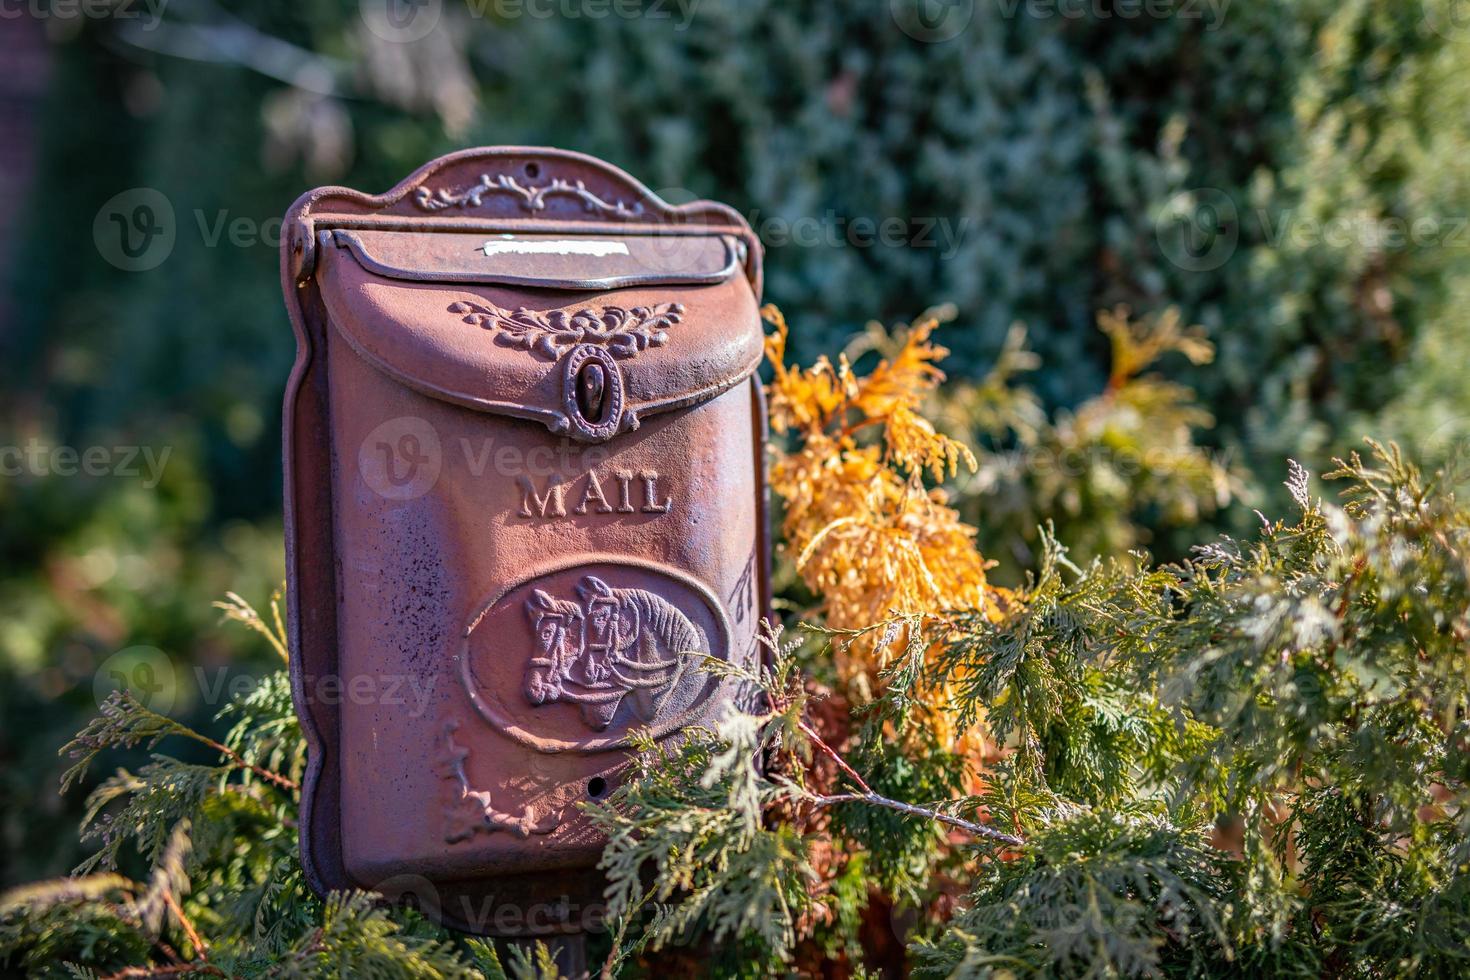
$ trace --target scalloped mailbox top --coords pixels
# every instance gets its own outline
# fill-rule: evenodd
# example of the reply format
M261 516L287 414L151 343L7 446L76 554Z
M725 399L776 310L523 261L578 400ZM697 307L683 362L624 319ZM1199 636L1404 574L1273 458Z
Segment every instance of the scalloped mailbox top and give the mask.
M320 187L300 197L287 214L289 246L284 252L288 277L299 282L313 274L319 235L330 230L362 228L420 231L485 229L524 233L556 231L595 233L600 229L627 235L727 234L741 245L739 260L758 298L761 291L759 242L744 219L731 207L706 200L673 206L620 169L582 154L549 148L497 147L465 150L432 161L383 194L371 195L339 186Z

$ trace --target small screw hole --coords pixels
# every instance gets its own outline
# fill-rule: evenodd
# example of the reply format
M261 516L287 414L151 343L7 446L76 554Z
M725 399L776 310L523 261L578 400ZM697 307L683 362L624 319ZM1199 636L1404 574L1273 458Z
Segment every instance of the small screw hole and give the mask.
M525 164L524 172L527 177L531 179L535 179L539 177L540 173L540 169L539 164L533 162Z
M586 788L587 794L590 798L596 799L602 797L608 789L605 778L600 777L595 777L588 781Z

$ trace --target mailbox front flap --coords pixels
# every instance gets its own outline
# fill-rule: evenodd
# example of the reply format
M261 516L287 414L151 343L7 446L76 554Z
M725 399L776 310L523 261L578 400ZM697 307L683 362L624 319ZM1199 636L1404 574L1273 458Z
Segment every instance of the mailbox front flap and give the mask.
M726 234L640 235L580 235L340 230L324 233L317 274L324 303L337 332L367 361L412 389L467 407L540 422L553 432L597 442L636 428L643 416L701 402L748 378L762 359L762 335L756 298L742 269L744 243Z

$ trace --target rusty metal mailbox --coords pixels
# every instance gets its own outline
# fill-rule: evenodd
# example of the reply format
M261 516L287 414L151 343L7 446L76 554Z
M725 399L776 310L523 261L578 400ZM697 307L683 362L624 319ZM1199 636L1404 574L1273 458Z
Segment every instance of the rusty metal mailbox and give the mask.
M595 926L602 840L576 804L605 797L617 784L635 730L663 740L723 709L734 698L728 684L702 669L704 657L751 661L768 584L762 468L764 411L756 370L761 356L759 243L733 209L707 202L670 207L620 170L580 154L548 149L486 147L436 159L383 196L330 187L306 193L288 212L282 260L284 293L300 346L284 402L285 501L293 692L310 748L301 833L304 869L317 891L355 887L410 894L447 924L478 933L517 936L573 932Z

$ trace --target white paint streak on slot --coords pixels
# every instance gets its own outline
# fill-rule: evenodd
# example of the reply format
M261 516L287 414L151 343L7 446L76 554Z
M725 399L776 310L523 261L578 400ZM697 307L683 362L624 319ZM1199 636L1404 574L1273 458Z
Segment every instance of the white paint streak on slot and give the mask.
M481 250L487 257L510 254L523 255L583 255L592 256L629 255L627 244L621 241L591 240L494 240L485 242Z

